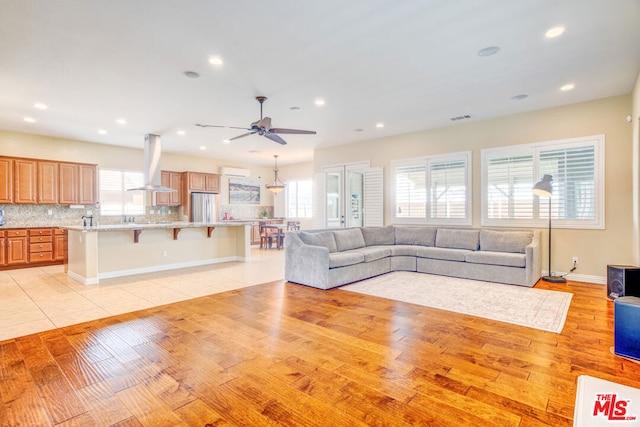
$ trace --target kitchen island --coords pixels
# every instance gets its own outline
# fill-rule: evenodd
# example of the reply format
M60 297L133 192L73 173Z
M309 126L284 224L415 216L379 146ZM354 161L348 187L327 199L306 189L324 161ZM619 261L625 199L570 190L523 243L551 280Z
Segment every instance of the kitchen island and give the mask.
M98 284L101 279L231 261L246 261L250 256L250 223L223 223L159 222L157 223L128 223L90 227L74 226L61 227L68 230L68 258L66 266L67 276L86 285Z

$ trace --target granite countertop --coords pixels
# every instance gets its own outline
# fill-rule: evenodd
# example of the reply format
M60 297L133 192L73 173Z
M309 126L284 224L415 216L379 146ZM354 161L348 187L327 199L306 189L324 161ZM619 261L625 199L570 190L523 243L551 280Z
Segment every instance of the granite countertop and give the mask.
M112 231L133 230L156 229L194 228L217 227L243 226L247 224L247 222L236 222L234 221L230 223L226 222L209 223L193 222L164 222L159 222L122 223L118 224L101 225L90 227L76 226L78 225L68 226L60 226L60 228L77 231Z

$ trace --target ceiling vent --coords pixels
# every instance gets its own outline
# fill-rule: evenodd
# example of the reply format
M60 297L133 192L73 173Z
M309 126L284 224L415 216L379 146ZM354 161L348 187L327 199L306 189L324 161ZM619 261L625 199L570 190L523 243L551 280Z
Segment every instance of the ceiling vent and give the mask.
M250 176L250 171L247 169L236 168L230 167L221 167L221 175L229 177L240 177L245 178Z
M459 116L450 118L451 121L457 121L461 120L470 119L471 117L471 115L462 115L464 116Z

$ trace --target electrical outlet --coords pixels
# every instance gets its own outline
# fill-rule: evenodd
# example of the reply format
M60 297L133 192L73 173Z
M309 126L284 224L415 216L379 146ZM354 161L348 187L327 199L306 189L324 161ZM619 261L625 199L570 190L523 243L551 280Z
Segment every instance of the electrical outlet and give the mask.
M162 252L162 256L165 257L167 257L168 253L166 250L163 250Z
M578 258L577 256L574 256L573 259L572 258L574 264L578 264L579 263Z

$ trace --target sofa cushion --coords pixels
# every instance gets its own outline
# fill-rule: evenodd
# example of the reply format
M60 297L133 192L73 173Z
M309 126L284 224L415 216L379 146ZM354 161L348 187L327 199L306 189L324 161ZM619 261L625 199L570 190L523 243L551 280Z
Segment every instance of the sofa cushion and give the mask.
M343 251L353 249L361 248L366 246L364 238L362 232L360 228L352 228L348 229L342 230L337 230L333 232L338 251Z
M366 227L361 229L366 245L366 246L381 245L393 245L395 242L395 232L393 226L389 226L385 227Z
M524 268L526 265L526 255L524 254L504 252L478 251L477 251L466 254L465 261L469 263L506 266L513 267L520 267Z
M395 226L395 244L402 245L435 246L436 231L438 229L434 227L416 226Z
M486 230L482 229L480 232L480 250L485 251L519 253L525 253L525 247L531 243L533 235L532 231L514 231Z
M445 260L454 261L465 261L465 257L471 252L470 250L462 249L441 248L437 247L417 247L417 257L426 258Z
M342 252L343 253L356 253L361 254L364 258L364 262L370 262L379 259L391 256L391 249L386 246L374 246L372 247L368 247L360 248Z
M391 256L416 256L417 252L418 246L412 245L395 245L389 247L391 251Z
M329 269L334 268L347 266L362 263L364 262L364 254L353 251L348 251L346 252L337 252L329 253Z
M332 231L312 232L305 232L301 231L303 232L299 232L299 237L304 243L309 245L326 247L330 253L338 250L336 245L336 241L334 237L334 233Z
M436 247L459 249L477 250L479 245L479 230L475 229L454 229L438 228L436 235Z

